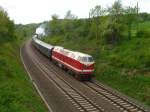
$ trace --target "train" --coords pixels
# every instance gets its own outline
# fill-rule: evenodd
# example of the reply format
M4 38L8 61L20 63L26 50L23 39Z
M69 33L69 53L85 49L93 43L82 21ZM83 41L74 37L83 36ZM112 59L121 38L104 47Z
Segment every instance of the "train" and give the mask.
M63 69L67 71L71 74L78 80L82 81L87 80L91 80L92 76L93 78L94 70L94 65L95 63L93 57L90 55L83 53L63 48L65 47L59 46L54 46L46 43L42 41L35 36L33 36L32 39L32 45L44 55L48 58L53 62Z

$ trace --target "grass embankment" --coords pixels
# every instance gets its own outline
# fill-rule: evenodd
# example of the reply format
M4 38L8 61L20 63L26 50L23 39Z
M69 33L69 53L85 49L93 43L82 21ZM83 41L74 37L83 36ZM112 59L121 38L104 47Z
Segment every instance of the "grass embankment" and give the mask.
M48 111L44 105L44 104L29 80L29 79L22 66L19 53L19 48L20 44L17 44L20 42L16 41L18 42L8 42L1 44L0 49L0 112L44 112Z
M82 37L68 39L62 35L56 36L51 36L48 38L46 38L43 40L51 44L56 45L64 46L66 48L75 50L90 54L95 58L96 64L96 68L95 75L97 79L106 84L138 100L150 106L150 35L141 37L137 37L136 38L134 28L132 32L133 36L131 40L127 40L125 39L119 44L115 46L105 45L101 45L99 48L102 50L97 51L96 39L95 41L94 37L90 38ZM138 26L140 30L144 30L145 29L150 32L150 21L142 23L141 22Z

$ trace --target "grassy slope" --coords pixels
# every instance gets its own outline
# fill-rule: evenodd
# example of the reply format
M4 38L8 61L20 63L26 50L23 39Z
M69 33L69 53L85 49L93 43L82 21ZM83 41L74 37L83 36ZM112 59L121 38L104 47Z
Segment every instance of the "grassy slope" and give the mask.
M44 41L54 45L60 45L65 47L71 49L84 52L93 55L96 61L96 68L95 75L97 79L106 84L142 102L150 106L150 43L150 37L141 38L133 37L131 41L124 40L123 42L116 46L112 48L112 46L105 45L101 47L101 51L97 51L96 48L97 48L96 41L94 38L85 38L81 37L77 38L73 38L69 40L67 39L62 35L63 36L58 36L46 38ZM139 29L145 29L150 31L150 21L147 22L139 24ZM133 33L135 32L134 30Z
M0 112L46 112L47 110L44 104L41 100L41 99L33 87L30 81L22 66L20 59L19 52L19 42L13 42L9 43L1 44L0 49Z

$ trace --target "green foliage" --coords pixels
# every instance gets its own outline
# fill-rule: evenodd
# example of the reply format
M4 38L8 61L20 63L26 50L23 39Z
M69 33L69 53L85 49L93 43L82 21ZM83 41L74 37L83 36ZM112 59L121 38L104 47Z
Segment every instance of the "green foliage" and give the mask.
M91 22L90 21L91 25L90 23L91 27L90 31L95 33L95 38L96 36L98 47L99 45L99 44L102 40L103 36L101 32L105 31L104 30L103 31L104 27L101 27L104 25L103 20L104 17L102 17L106 14L106 10L102 7L100 5L96 5L98 6L95 6L95 8L90 10L89 15Z
M59 27L60 29L60 23L58 19L58 17L55 13L53 16L52 14L52 21L50 21L49 26L50 26L50 30L51 34L58 34L60 31Z
M21 64L19 53L19 47L22 42L20 41L15 41L17 42L12 42L2 43L4 44L0 46L0 111L3 112L34 112L32 111L41 112L45 112L47 111L44 106L45 105L41 102L40 98L33 87L32 84L24 71L24 70Z
M141 22L148 21L150 20L150 15L147 13L140 13L139 16L139 18Z
M25 37L30 35L34 28L30 25L18 25L14 26L14 24L9 18L7 14L4 10L0 8L0 57L0 112L46 112L47 110L31 83L25 72L20 59L20 46L21 46L23 41L22 40L26 38Z
M141 30L137 32L136 35L136 36L140 38L144 37L145 38L149 38L150 36L150 30Z
M118 0L114 2L114 3L111 7L105 8L101 7L103 6L98 5L91 9L89 13L89 19L77 19L77 17L72 14L71 11L68 11L64 19L58 19L58 17L57 15L53 15L52 17L52 21L49 22L49 25L50 35L53 36L57 35L58 36L63 34L68 39L84 37L95 38L97 39L96 44L97 42L97 49L101 48L101 45L106 43L109 44L115 45L119 43L123 40L128 38L130 40L132 36L131 33L133 28L132 27L136 28L137 31L139 18L137 14L137 7L130 7L124 8L122 5L120 0ZM146 16L141 14L140 17L141 18L149 18ZM137 24L137 27L134 27L135 23Z
M123 18L122 20L123 16L123 8L121 3L120 0L116 1L115 1L113 5L111 6L113 7L108 8L108 13L109 11L108 17L109 15L108 21L106 25L105 31L104 34L105 39L107 43L115 44L119 42L121 39L120 39L122 35L122 33L124 30L125 25L123 23Z
M116 44L120 41L122 36L122 32L124 31L124 25L121 24L123 23L117 22L114 20L111 21L111 18L108 24L107 23L104 33L105 41L108 43L112 44Z
M138 17L137 11L137 7L131 8L133 7L127 7L125 10L125 14L126 18L125 19L125 23L127 24L128 30L128 38L130 41L132 34L131 36L131 31L133 23L136 23L138 25L139 18Z
M74 20L72 19L77 19L77 16L73 15L70 10L68 10L64 18L65 19Z
M62 32L56 34L52 34L45 38L43 40L53 45L58 45L63 46L66 48L79 51L90 54L94 57L96 64L95 63L96 68L95 75L97 79L136 99L143 102L148 105L150 105L150 76L149 78L150 72L150 37L150 21L145 21L149 19L150 14L137 14L137 7L130 7L124 8L121 3L121 1L116 1L113 5L106 10L100 6L96 6L95 8L90 11L90 19L77 19L71 20L69 19L59 20L59 28Z
M38 26L38 24L29 24L25 25L17 24L19 25L15 25L15 36L19 39L23 39L28 37L28 38L32 36L35 32L35 31Z
M10 41L11 39L11 42L14 38L14 25L13 21L10 20L7 14L7 12L5 12L3 8L0 8L0 43L7 42L5 41Z
M47 32L51 32L49 34L50 36L61 35L65 35L63 36L67 39L76 38L84 36L87 36L89 32L89 25L87 20L85 19L77 19L77 17L72 14L70 13L72 12L66 12L68 13L65 18L66 19L58 19L57 17L55 18L51 17L54 19L48 23L49 25L49 31Z

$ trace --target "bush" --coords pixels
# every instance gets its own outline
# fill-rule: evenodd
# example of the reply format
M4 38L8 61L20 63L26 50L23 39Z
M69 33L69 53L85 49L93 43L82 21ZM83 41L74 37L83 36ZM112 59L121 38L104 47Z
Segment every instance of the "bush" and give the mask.
M140 37L147 38L150 36L150 31L148 30L141 30L137 32L136 35L137 37L142 38Z
M13 20L12 22L8 16L7 12L2 8L0 6L0 43L3 43L8 41L12 41L14 37L14 25Z

